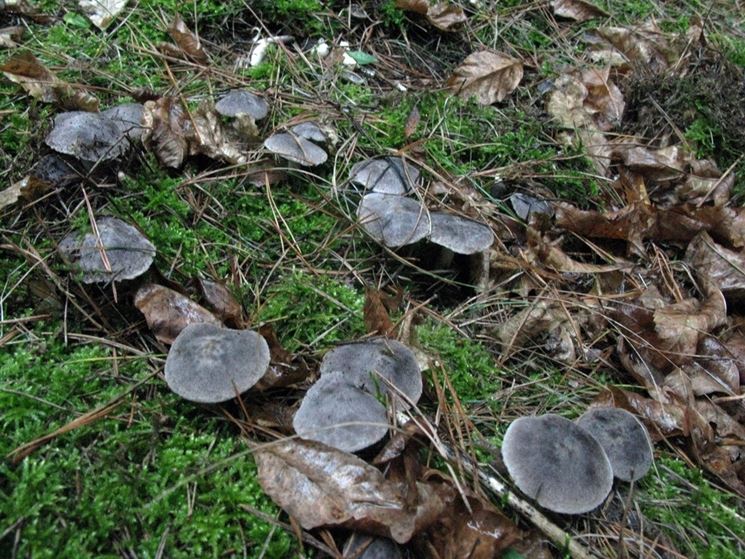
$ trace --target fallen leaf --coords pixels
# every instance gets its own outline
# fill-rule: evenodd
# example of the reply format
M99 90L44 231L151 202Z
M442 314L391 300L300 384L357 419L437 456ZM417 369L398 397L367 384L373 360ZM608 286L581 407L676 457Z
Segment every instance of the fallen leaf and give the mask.
M190 324L204 323L222 326L222 322L213 314L187 297L171 289L155 284L146 284L136 292L134 300L135 305L145 317L147 324L157 339L164 344L172 344L180 332Z
M322 526L338 526L391 538L399 543L406 543L417 533L433 523L442 513L453 497L453 491L436 491L432 484L415 483L415 493L411 494L406 483L387 481L381 472L354 455L331 448L316 442L295 439L274 442L257 449L254 454L258 468L258 479L265 492L306 530Z
M563 126L569 128L589 128L604 131L611 130L619 124L623 115L625 104L621 91L610 79L609 68L590 68L583 71L574 71L561 75L556 81L548 102L547 111Z
M433 5L426 0L395 0L396 7L404 11L412 12L424 16L434 26L442 31L453 31L455 27L467 21L464 9L456 4L445 2L437 3Z
M220 160L235 164L244 164L247 159L247 144L258 139L258 130L251 116L247 114L242 114L234 118L231 126L224 125L220 117L208 101L199 105L192 114L191 123L194 129L188 128L186 138L189 145L189 155L203 154L213 159Z
M198 278L197 284L204 300L208 307L225 323L239 329L245 327L245 323L243 313L243 308L239 302L224 283L206 279Z
M25 29L20 26L12 26L8 27L0 28L0 47L9 48L17 47L23 36Z
M4 75L11 81L20 85L31 96L44 102L57 104L64 108L72 110L80 110L94 112L98 111L99 102L94 96L59 79L49 70L30 52L24 52L15 55L6 61L0 68Z
M168 33L184 54L195 61L202 64L206 64L209 60L207 55L203 48L199 39L192 31L188 29L182 17L177 14L168 29Z
M266 323L259 329L259 333L263 336L269 347L271 360L269 369L255 387L259 392L272 388L284 387L304 381L311 375L312 371L303 359L295 359L281 344L273 327ZM287 424L292 425L292 416Z
M415 105L410 112L407 118L404 128L404 137L407 139L413 135L417 128L420 121L420 113L417 107Z
M474 96L481 105L490 105L503 100L516 89L523 76L523 64L518 60L503 54L487 51L479 51L469 55L455 70L447 84L454 94L466 99Z
M544 239L540 232L529 226L527 230L528 248L526 255L528 262L537 267L546 266L562 273L593 274L611 272L631 267L630 263L602 265L598 264L590 264L577 261L568 256L559 246Z
M634 172L643 174L645 178L660 181L666 181L674 179L680 179L684 174L685 169L692 158L689 152L681 146L677 145L656 149L634 145L616 144L614 148L614 155L619 156L625 165Z
M389 316L388 311L382 300L380 291L376 289L365 287L365 299L363 311L365 327L368 333L372 334L376 334L388 337L395 337L395 328Z
M51 189L52 185L46 181L40 180L33 176L28 176L14 183L3 191L0 191L0 211L14 204L20 199L27 201L32 201Z
M128 2L128 0L79 0L78 3L82 11L91 21L95 26L104 31L110 24L122 11Z
M551 6L556 16L562 17L581 22L598 17L606 17L609 15L600 8L590 3L583 0L551 0Z
M680 58L680 52L672 45L674 37L661 31L655 22L651 21L640 25L628 28L620 27L603 27L592 30L583 36L584 41L589 43L588 54L592 60L627 70L633 67L645 67L654 71L663 70L675 64Z
M710 235L705 232L701 232L691 241L686 250L685 259L694 269L699 276L715 284L727 299L742 300L745 296L745 255L726 248L714 242Z
M699 205L707 201L713 201L714 206L723 206L729 201L735 181L735 174L730 172L724 177L712 160L694 160L689 163L691 169L684 182L676 187L675 192L677 200L684 202L695 203Z
M153 152L161 163L167 167L178 168L182 165L189 152L189 141L188 137L190 124L188 118L175 97L163 97L155 101L148 101L144 104L143 127L145 131L142 138L144 147Z
M515 349L522 347L526 341L540 336L567 330L566 324L569 319L565 310L561 305L553 301L539 300L534 302L518 313L514 315L498 326L495 337L501 342L503 358L509 357Z

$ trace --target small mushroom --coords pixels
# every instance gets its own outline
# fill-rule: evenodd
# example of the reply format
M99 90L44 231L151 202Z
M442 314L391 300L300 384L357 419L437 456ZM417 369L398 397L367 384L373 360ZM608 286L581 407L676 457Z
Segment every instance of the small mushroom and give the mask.
M369 392L363 388L352 383L343 372L332 372L322 376L307 392L293 420L293 426L297 434L303 438L320 442L346 452L355 452L371 446L382 439L388 431L388 422L385 407Z
M243 114L247 114L256 121L263 119L267 116L269 107L267 103L263 98L244 90L233 90L220 98L220 99L215 105L215 110L221 115L227 117L236 117Z
M312 142L297 134L284 132L286 133L275 133L264 141L264 145L267 150L286 159L297 163L303 166L317 166L325 163L328 157L327 153L321 148Z
M390 248L396 248L415 243L431 234L431 222L429 213L425 207L417 200L394 195L371 193L362 197L357 210L357 218L363 229L374 239Z
M70 155L86 162L93 162L113 160L123 155L130 147L129 142L123 134L118 124L111 119L98 113L78 111L59 113L55 119L53 129L45 139L45 143L51 148L59 153Z
M519 192L515 192L510 197L510 202L517 216L524 221L529 221L532 216L539 216L543 218L549 218L553 216L554 211L550 203L542 199Z
M320 126L315 122L310 121L308 122L304 122L294 126L290 129L293 133L305 139L320 143L328 141L328 136Z
M457 254L469 255L488 250L494 240L494 235L489 227L479 222L456 215L440 212L431 212L430 216L432 227L430 241L444 247Z
M96 283L134 279L147 271L155 257L156 250L153 244L134 227L116 218L104 217L97 220L98 236L93 233L88 233L81 240L75 232L67 235L60 243L58 248L63 259L74 266L82 272L82 282L87 283Z
M370 159L358 163L353 166L350 175L350 181L372 192L385 194L404 195L413 190L420 176L419 169L408 163L404 159L396 157L385 157L383 158Z
M413 403L418 401L422 392L422 378L420 369L414 352L405 345L397 341L383 338L378 338L365 341L342 345L330 350L324 357L319 368L321 376L337 372L343 373L347 381L373 394L391 394L392 390L386 384L390 383Z
M201 403L217 403L227 401L246 391L257 383L266 372L270 363L270 353L268 345L262 336L252 330L234 330L207 323L195 323L189 325L180 332L170 349L165 363L165 380L171 390L185 399Z
M588 410L575 422L590 433L602 447L608 457L615 477L627 482L636 481L645 475L651 467L653 460L652 445L645 427L633 414L623 409L610 407L601 407Z
M377 537L355 532L349 538L346 542L343 549L343 559L402 559L403 555L400 546L395 542L388 538Z
M543 507L554 512L568 514L579 514L593 510L603 502L612 488L613 474L609 460L600 444L591 434L571 421L556 415L548 414L543 416L518 418L508 428L504 436L502 450L503 460L511 478L519 489Z

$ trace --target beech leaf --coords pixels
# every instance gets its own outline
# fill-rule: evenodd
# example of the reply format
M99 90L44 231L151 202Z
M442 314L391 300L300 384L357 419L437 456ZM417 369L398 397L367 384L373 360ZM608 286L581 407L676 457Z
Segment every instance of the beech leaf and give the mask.
M453 92L463 98L467 99L474 96L481 105L490 105L503 100L516 89L523 76L523 64L518 60L503 54L489 51L478 51L470 55L455 69L454 73L448 81L448 85Z

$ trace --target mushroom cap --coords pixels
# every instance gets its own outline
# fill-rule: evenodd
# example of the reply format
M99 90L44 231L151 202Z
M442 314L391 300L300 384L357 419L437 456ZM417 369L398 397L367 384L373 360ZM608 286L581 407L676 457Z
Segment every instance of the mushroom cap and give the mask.
M456 215L440 212L430 212L432 228L430 241L459 254L469 255L487 250L492 244L494 240L494 235L489 227L476 221Z
M60 243L58 248L64 260L76 266L82 273L82 282L93 283L128 280L142 275L151 265L156 253L155 246L134 227L116 218L110 217L102 217L96 221L102 247L98 246L98 240L95 234L87 233L81 241L76 233L69 234ZM106 254L110 267L109 272L102 258L102 249Z
M390 394L391 390L378 375L383 377L415 404L422 394L422 375L414 352L399 341L382 338L378 338L365 341L341 345L327 352L320 365L319 371L322 376L336 372L342 373L349 383L361 388L372 394Z
M603 502L612 488L613 474L610 463L600 443L588 432L571 421L556 415L548 414L542 416L517 418L508 428L503 439L502 454L505 465L512 479L521 491L538 502L540 506L557 513L578 514L593 510Z
M382 439L388 432L388 421L385 408L374 396L364 389L351 384L343 372L331 372L323 376L309 389L293 419L293 426L297 434L303 438L320 442L346 452L355 452L371 446Z
M528 221L531 215L540 215L549 217L553 215L554 211L550 203L545 200L538 198L519 192L515 192L510 197L511 204L517 216L524 221Z
M303 138L316 142L325 142L328 140L328 136L316 122L308 121L296 125L291 128L291 132Z
M169 351L165 366L165 379L170 389L180 396L188 400L201 403L217 403L227 401L246 391L262 378L270 365L270 353L268 345L262 336L252 330L234 330L207 323L195 323L189 325L180 332Z
M370 536L365 534L361 534L355 532L350 537L345 544L343 550L343 558L370 559L402 559L403 555L400 546L395 542L388 538Z
M233 90L221 97L215 105L215 109L220 115L228 117L235 117L241 114L247 114L257 121L267 117L269 107L267 103L263 98L245 90Z
M145 129L142 124L142 120L144 113L144 105L137 103L127 103L118 105L101 112L101 115L111 120L118 126L121 135L125 135L131 141L139 141L144 133Z
M609 407L599 407L588 410L575 422L581 427L588 431L598 442L604 450L610 462L615 477L628 482L638 480L648 472L653 462L653 454L651 442L646 429L638 419L631 413L624 409Z
M417 200L394 195L371 193L362 197L357 210L357 218L363 229L374 239L388 247L395 248L415 243L429 235L431 231L431 222L428 210Z
M420 176L420 172L418 168L397 157L385 157L365 160L354 165L351 170L350 177L351 182L373 192L398 195L406 194L414 188Z
M118 124L109 118L98 113L94 113L79 111L61 113L55 117L53 130L45 137L45 143L55 151L75 157L83 161L92 162L112 160L122 156L131 146L122 133Z
M272 135L264 141L264 145L267 150L289 160L304 166L316 166L325 163L328 157L327 153L321 148L315 144L299 135L288 133L278 133Z

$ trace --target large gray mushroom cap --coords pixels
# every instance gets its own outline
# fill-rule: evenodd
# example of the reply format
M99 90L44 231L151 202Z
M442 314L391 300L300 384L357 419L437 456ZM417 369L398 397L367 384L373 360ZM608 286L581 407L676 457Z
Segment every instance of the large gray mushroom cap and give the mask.
M325 163L328 157L327 153L321 148L312 142L299 135L291 133L278 133L272 135L264 141L264 145L267 150L286 159L297 163L303 166L316 166Z
M144 113L144 105L137 103L127 103L112 107L106 110L101 112L102 116L110 119L118 126L121 135L125 136L131 141L139 141L145 130L142 121Z
M634 415L623 409L607 407L589 409L577 420L577 424L589 432L600 444L608 457L615 477L628 482L638 480L648 472L653 462L653 455L651 443L646 429Z
M580 514L593 510L603 502L612 488L613 474L610 463L602 447L591 434L571 421L556 415L550 414L537 417L523 417L516 420L508 427L504 437L502 449L503 461L512 479L520 490L528 496L536 500L539 505L554 512L568 514Z
M429 212L419 201L395 195L389 195L377 193L371 193L362 197L357 210L357 218L363 229L374 239L388 247L395 248L415 243L431 234L431 223Z
M343 373L348 382L373 394L389 394L397 392L387 386L386 380L415 404L422 394L422 378L420 369L413 351L400 342L383 338L338 346L325 354L320 366L321 376L337 372Z
M93 233L88 233L81 240L76 233L71 233L61 241L58 248L64 260L82 272L82 282L87 283L96 283L134 279L144 273L151 265L156 253L155 246L134 227L116 218L104 216L96 221L100 239ZM101 254L105 254L109 265L108 270Z
M266 117L269 109L267 102L262 98L250 92L243 90L233 90L222 97L215 105L215 109L220 115L228 117L236 117L242 114L246 114L258 121Z
M291 128L292 133L311 141L322 143L328 141L328 137L326 133L316 122L308 121L296 125Z
M165 366L165 379L170 389L180 396L188 400L201 403L217 403L227 401L246 391L257 383L265 374L269 366L270 356L268 345L262 336L252 330L233 330L206 323L197 323L189 325L180 332L170 349Z
M90 162L113 160L124 154L130 148L130 143L123 134L118 124L111 119L98 113L75 111L58 114L55 120L53 130L45 137L45 143L51 148L57 152L72 156L83 161Z
M307 392L293 420L293 426L297 434L303 438L320 442L346 452L353 452L369 447L383 438L389 430L385 407L369 392L351 383L342 372L333 372L322 376Z
M353 165L350 175L350 181L372 192L386 194L401 195L406 194L414 188L421 174L418 169L401 158L393 157L382 158L366 160Z
M460 216L439 212L432 212L430 215L432 226L430 241L459 254L469 255L488 250L494 240L494 235L489 227L481 223Z

